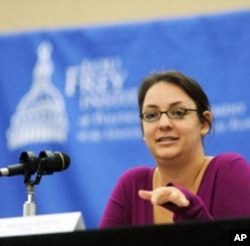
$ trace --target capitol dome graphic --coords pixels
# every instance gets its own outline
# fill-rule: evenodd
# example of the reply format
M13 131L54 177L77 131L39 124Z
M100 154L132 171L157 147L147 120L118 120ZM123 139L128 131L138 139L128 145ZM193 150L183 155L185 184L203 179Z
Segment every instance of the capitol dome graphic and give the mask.
M63 143L67 141L68 131L69 126L65 102L61 92L59 90L52 82L53 67L53 63L51 58L52 48L51 44L48 42L42 42L37 50L37 54L38 58L33 71L33 81L30 90L26 93L17 106L16 111L13 115L10 122L10 126L6 133L8 147L11 151L29 144L50 142Z

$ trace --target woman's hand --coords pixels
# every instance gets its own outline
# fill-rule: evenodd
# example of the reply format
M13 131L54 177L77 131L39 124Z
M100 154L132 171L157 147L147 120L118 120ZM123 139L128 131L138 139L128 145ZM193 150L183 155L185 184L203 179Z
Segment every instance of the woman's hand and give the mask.
M150 191L144 190L140 190L139 189L138 194L141 198L146 200L150 200L152 204L161 205L169 202L174 204L178 206L179 207L185 207L189 206L189 202L185 196L180 190L175 187L171 186L162 186L164 187L159 187L154 190Z

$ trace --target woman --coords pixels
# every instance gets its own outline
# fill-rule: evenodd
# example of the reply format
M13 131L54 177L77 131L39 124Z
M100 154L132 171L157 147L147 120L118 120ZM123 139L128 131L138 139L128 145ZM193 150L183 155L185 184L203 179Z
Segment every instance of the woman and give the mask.
M143 138L156 163L156 168L144 167L136 167L129 170L120 178L112 193L99 226L100 228L121 226L154 224L178 222L192 220L209 220L250 216L250 167L247 161L239 155L234 153L226 153L215 156L208 156L204 154L203 137L209 133L212 127L212 115L208 98L198 83L191 78L176 71L168 71L150 75L143 82L139 90L138 100Z

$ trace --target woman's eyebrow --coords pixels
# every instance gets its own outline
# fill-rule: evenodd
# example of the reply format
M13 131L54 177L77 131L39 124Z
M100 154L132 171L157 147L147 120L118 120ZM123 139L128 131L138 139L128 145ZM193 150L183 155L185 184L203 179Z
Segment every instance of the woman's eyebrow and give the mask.
M177 102L170 103L169 108L171 108L171 107L179 105L183 103L183 101L175 101ZM144 108L157 108L160 107L155 104L149 104L144 106L146 107Z

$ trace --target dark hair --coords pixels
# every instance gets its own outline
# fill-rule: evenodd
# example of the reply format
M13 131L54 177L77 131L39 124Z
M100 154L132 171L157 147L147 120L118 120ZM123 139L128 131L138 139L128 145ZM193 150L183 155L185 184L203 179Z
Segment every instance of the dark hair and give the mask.
M142 82L139 88L138 95L139 114L141 114L145 96L149 88L155 84L162 82L171 83L176 85L180 87L195 103L198 110L198 115L201 122L206 121L209 125L211 131L212 126L212 122L206 119L203 114L204 111L211 111L210 103L207 96L200 85L193 79L177 71L171 70L170 71L156 72L146 77Z

